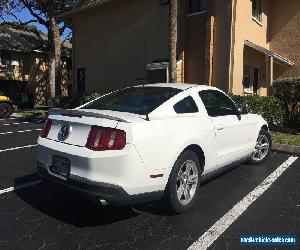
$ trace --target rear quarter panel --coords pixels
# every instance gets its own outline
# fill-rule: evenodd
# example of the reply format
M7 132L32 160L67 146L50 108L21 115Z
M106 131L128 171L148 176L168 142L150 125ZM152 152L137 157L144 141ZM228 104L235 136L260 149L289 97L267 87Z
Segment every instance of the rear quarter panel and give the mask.
M208 117L196 115L195 114L189 116L187 115L167 119L150 121L148 122L132 124L132 142L137 149L147 169L153 174L158 174L163 173L165 178L167 179L176 160L183 150L190 145L195 144L200 146L204 152L205 156L205 169L209 169L215 165L214 144L213 139L215 135L212 125Z

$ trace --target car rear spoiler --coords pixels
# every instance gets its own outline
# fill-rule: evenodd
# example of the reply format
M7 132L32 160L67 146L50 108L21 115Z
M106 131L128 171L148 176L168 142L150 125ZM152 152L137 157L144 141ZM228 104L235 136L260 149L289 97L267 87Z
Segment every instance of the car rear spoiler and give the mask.
M55 108L53 108L49 110L48 114L51 115L57 115L73 117L78 117L80 118L84 116L85 117L92 117L105 119L112 120L120 122L130 123L130 122L121 118L116 117L108 115L101 114L93 112L89 112L77 110L63 109Z

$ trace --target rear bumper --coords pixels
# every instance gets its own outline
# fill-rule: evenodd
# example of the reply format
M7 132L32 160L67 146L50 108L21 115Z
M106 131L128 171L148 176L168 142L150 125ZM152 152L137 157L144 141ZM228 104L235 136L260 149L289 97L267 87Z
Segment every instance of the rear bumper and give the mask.
M94 151L88 149L84 147L79 147L58 142L46 139L39 138L38 155L38 162L45 166L51 166L53 163L53 157L56 156L67 158L70 162L70 175L73 176L79 177L90 182L101 183L107 183L121 187L130 195L135 195L154 192L164 190L167 180L160 178L151 179L151 174L156 174L149 171L145 166L141 158L134 145L129 144L122 150Z
M49 173L49 167L39 162L37 164L37 170L38 174L42 179L58 183L79 191L89 195L98 199L104 199L109 203L115 205L127 205L145 202L151 201L158 200L162 197L164 191L158 191L140 194L134 195L130 195L121 187L116 185L98 182L91 181L82 177L77 176L70 174L69 178L65 180L56 177Z

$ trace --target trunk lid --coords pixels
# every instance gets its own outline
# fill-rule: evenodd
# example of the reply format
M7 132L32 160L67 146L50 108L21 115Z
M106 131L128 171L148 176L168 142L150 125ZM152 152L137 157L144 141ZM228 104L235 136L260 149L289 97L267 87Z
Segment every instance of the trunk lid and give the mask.
M119 122L125 124L135 122L141 122L145 120L137 115L119 112L102 110L72 110L54 109L49 110L49 117L52 121L52 125L47 138L55 141L76 146L85 147L92 125L110 128L116 128ZM127 133L128 131L124 131Z

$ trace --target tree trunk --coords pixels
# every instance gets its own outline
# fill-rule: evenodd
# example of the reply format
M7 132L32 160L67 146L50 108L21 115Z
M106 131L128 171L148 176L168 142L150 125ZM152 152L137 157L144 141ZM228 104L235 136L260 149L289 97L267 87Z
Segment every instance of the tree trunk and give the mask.
M170 0L169 13L169 82L174 83L178 82L177 81L177 26L178 6L178 0Z
M61 49L62 43L60 38L60 34L58 24L54 16L50 16L49 19L49 31L48 38L50 50L49 57L49 78L50 92L50 96L52 99L61 95Z
M49 61L48 69L49 77L49 81L50 97L51 99L55 97L56 88L55 83L55 65L55 56L53 52L51 51L49 55L48 61Z

